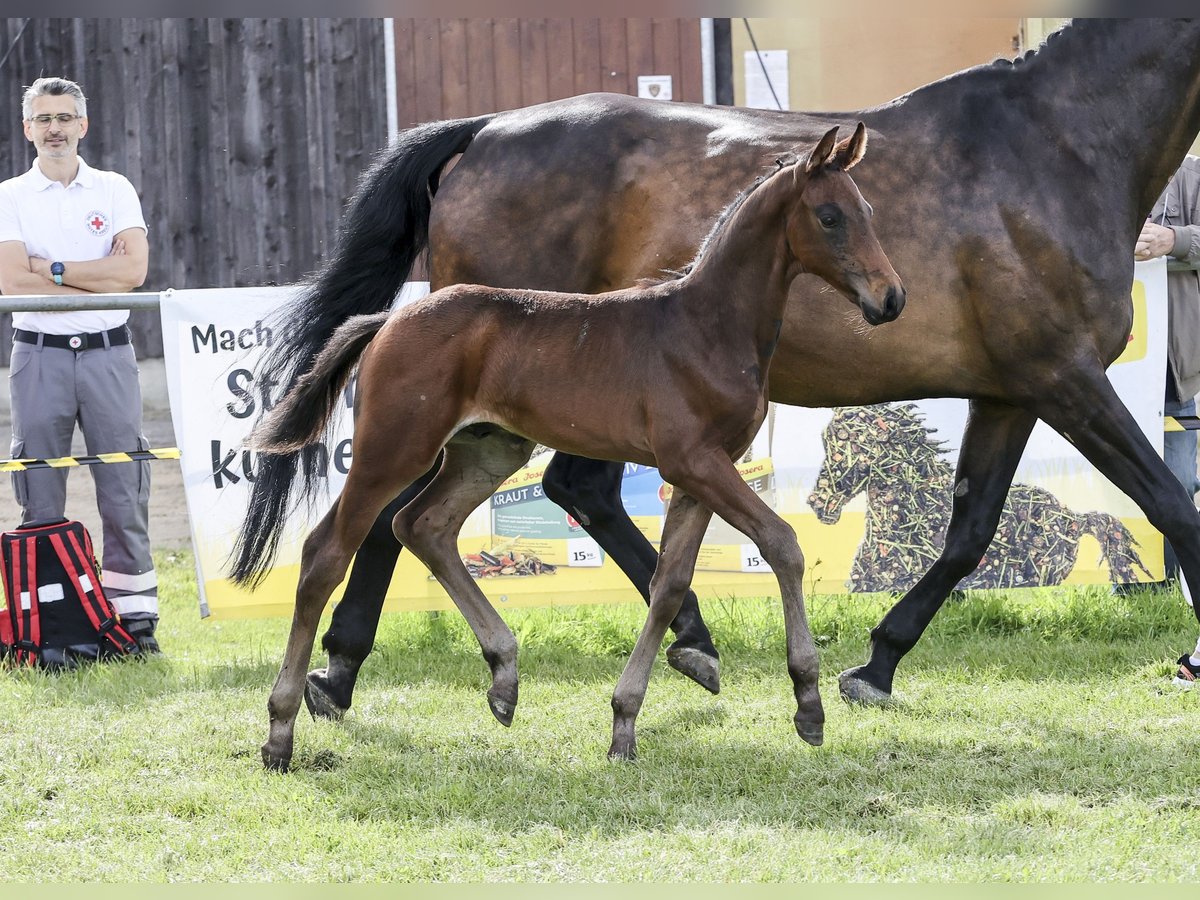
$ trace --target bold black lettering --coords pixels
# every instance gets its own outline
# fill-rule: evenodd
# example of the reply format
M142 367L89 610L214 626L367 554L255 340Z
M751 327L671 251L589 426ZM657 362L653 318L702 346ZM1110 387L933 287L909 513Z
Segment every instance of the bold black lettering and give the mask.
M343 475L348 474L352 460L352 439L344 439L337 444L333 456L333 461L335 469Z
M221 451L221 444L219 440L211 440L211 455L214 486L218 490L224 487L223 477L231 484L236 484L240 482L240 477L230 469L229 465L233 462L237 455L234 450L229 450L222 458Z
M234 369L227 375L227 386L236 400L226 404L226 408L230 415L237 419L244 419L253 415L256 407L255 400L249 389L253 381L253 373L247 369Z
M271 328L264 325L262 321L258 320L255 324L255 338L257 343L268 348L272 345L273 333Z
M194 353L199 355L202 346L207 347L211 343L211 350L214 354L218 352L218 348L216 330L214 324L209 324L206 330L202 332L198 326L192 326L191 331Z

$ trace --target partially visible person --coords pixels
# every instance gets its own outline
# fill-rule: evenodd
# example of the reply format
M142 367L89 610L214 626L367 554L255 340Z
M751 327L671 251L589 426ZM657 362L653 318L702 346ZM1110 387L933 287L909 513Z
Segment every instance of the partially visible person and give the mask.
M1168 365L1164 411L1165 416L1196 416L1196 395L1200 390L1200 274L1195 269L1168 272ZM1139 234L1135 247L1135 259L1141 261L1166 256L1200 265L1200 157L1188 155L1169 182ZM1193 430L1167 432L1164 436L1164 458L1170 469L1193 497L1200 487L1197 477L1197 432ZM1189 689L1200 675L1200 643L1199 639L1195 650L1180 657L1174 683ZM1165 542L1164 557L1167 580L1178 579L1191 603L1191 596L1179 572L1178 560L1169 542Z
M88 133L87 101L79 85L62 77L40 78L25 90L22 101L24 135L37 152L28 172L0 183L0 293L10 295L127 292L144 283L148 264L147 230L136 191L124 175L92 168L78 154L79 143ZM15 313L10 378L14 459L70 456L73 431L78 421L89 454L149 449L142 431L142 402L137 365L127 324L128 310ZM144 652L160 652L155 633L158 620L157 583L148 534L149 463L143 462L92 466L103 537L102 577L105 593ZM67 469L15 472L12 485L26 524L61 519L65 514Z

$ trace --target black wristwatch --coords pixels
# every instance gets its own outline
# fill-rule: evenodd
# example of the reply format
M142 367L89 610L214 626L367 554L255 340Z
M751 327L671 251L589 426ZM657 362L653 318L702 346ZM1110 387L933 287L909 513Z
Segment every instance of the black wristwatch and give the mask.
M63 263L58 261L53 261L50 267L51 274L56 285L63 285L63 275L65 271L65 267Z

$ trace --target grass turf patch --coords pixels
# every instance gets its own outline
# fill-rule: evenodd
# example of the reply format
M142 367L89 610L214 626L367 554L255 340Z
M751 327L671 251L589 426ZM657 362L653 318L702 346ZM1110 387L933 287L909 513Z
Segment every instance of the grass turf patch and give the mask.
M471 633L456 614L387 614L345 723L312 722L302 709L292 774L264 774L257 749L266 736L266 702L290 623L284 619L205 622L198 619L190 556L164 553L160 558L164 658L95 666L63 675L8 671L0 676L0 843L6 880L786 881L791 880L1192 880L1198 875L1194 855L1179 851L1180 826L1194 813L1200 766L1188 752L1200 697L1168 686L1174 658L1194 643L1197 624L1174 590L1121 598L1099 588L973 593L947 604L898 672L896 704L884 709L849 708L837 700L836 672L866 659L868 631L891 604L887 596L810 597L810 621L820 643L827 744L814 750L796 738L778 601L729 598L703 605L722 658L722 694L714 698L658 661L639 723L639 760L631 765L608 762L609 697L645 616L641 603L504 611L520 642L521 700L513 729L498 726L486 709L487 671Z

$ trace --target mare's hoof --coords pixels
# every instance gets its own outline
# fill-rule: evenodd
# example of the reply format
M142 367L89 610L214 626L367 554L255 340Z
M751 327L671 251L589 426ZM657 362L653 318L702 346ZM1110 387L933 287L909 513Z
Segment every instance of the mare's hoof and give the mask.
M321 668L309 672L306 678L304 693L304 699L310 715L315 719L321 718L333 721L341 721L347 710L336 703L331 696L327 689L328 679L327 669Z
M821 746L823 743L823 724L807 723L802 723L798 721L794 723L798 734L802 740L813 746Z
M636 745L623 746L619 746L614 742L607 754L609 759L618 761L629 762L635 761L637 757L636 749Z
M290 765L290 756L283 756L277 755L270 750L268 745L264 744L261 750L264 768L267 770L282 773L287 773Z
M719 694L720 686L720 673L719 662L717 658L691 647L681 647L673 643L667 650L667 659L670 666L697 683L714 695Z
M511 726L514 717L516 706L516 701L508 701L492 694L490 691L487 697L489 706L494 717L503 725L507 727Z
M863 667L856 667L842 672L838 675L840 696L846 702L869 706L882 706L890 704L893 698L891 694L871 684L858 675Z

